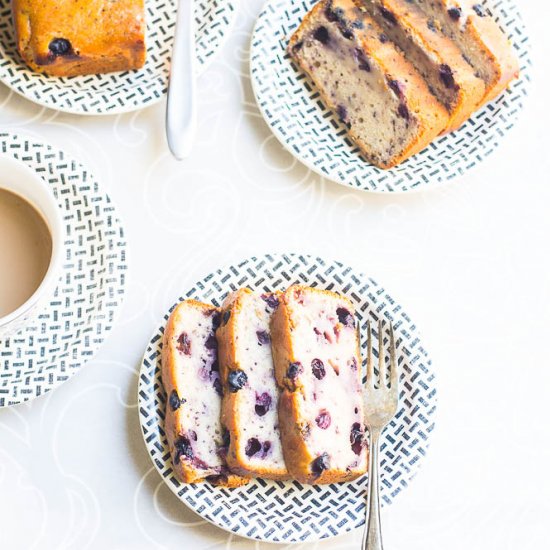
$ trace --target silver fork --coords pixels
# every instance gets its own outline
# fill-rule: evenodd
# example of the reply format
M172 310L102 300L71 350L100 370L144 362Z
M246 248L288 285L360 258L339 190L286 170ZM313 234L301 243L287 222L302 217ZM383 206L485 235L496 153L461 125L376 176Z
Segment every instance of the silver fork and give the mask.
M379 445L380 437L384 429L395 415L398 409L399 393L399 375L396 357L396 350L392 323L389 327L389 353L390 357L389 386L387 384L387 369L385 360L383 325L379 320L378 327L379 359L378 364L378 381L377 388L372 352L372 338L371 325L369 320L367 339L367 373L365 393L365 420L370 436L370 445L368 479L366 521L362 544L362 550L383 550L380 519L379 486Z

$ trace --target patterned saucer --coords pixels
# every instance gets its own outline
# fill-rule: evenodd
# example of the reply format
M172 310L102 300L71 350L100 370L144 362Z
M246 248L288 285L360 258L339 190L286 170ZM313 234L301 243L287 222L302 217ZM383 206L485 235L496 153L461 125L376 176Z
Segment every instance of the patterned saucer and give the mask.
M11 0L0 0L0 81L28 99L45 107L70 113L94 115L115 114L137 110L162 100L167 88L171 52L176 16L177 0L145 0L147 28L147 61L142 69L135 71L65 78L44 76L29 69L21 59L16 49L11 13ZM213 59L227 36L235 14L235 5L233 0L199 0L195 2L196 38L196 49L199 71L203 71Z
M436 404L436 388L430 360L421 343L414 324L394 299L381 287L371 279L342 264L308 256L290 254L255 257L213 272L194 285L179 300L192 298L220 305L228 292L244 286L263 291L283 289L296 282L333 290L347 296L355 303L363 336L368 318L376 322L380 318L393 321L398 339L398 360L403 373L401 381L400 411L385 431L381 449L381 498L383 506L390 504L414 476L426 453L434 423ZM314 486L306 486L294 481L285 482L256 479L243 487L232 490L214 487L208 483L196 484L181 484L174 475L164 430L164 414L166 398L160 379L160 357L164 326L169 316L168 312L146 349L141 367L138 392L139 416L145 443L154 464L162 478L178 498L203 518L223 529L247 538L271 542L299 543L327 538L348 532L364 524L366 476L349 483ZM362 346L364 356L366 343L363 337Z
M307 12L318 0L268 0L257 21L251 44L251 79L258 105L268 125L284 147L312 170L336 182L366 191L377 192L404 192L429 188L457 178L481 162L494 151L504 136L514 125L523 106L528 90L531 68L529 40L519 10L513 0L497 0L493 3L483 0L479 2L488 7L511 41L521 64L521 75L506 92L474 114L459 130L439 138L421 152L395 168L385 171L370 165L347 137L346 129L334 114L325 107L314 84L291 61L286 51L288 40Z
M61 151L30 138L0 132L0 154L18 159L37 172L50 186L62 212L66 235L63 271L55 295L45 310L21 332L0 341L0 408L33 399L53 389L69 378L91 359L110 331L123 299L127 272L125 235L114 205L88 170Z

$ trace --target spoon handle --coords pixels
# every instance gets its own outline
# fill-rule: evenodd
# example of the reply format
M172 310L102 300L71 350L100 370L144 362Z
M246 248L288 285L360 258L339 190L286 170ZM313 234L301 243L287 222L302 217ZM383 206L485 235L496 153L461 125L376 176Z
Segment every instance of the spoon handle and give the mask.
M193 145L197 126L195 64L196 64L194 26L194 0L180 0L178 6L177 17L172 55L166 114L166 129L167 139L170 150L176 159L182 160L190 156Z

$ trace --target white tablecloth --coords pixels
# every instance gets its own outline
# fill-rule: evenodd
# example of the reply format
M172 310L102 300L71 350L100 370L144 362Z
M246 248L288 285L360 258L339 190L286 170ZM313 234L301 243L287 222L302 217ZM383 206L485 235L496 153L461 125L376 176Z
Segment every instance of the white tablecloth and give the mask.
M0 411L0 548L5 549L161 548L250 550L268 546L227 535L187 510L161 481L149 458L141 438L136 405L137 370L144 348L162 316L187 286L220 265L269 251L300 251L343 260L363 270L387 288L413 317L434 360L439 389L437 427L429 454L417 478L382 515L386 550L537 550L549 547L547 529L550 506L548 395L550 376L547 345L550 322L550 152L549 4L542 0L520 0L534 47L535 83L520 122L487 161L455 183L427 192L398 196L374 196L339 186L312 173L281 148L261 118L252 93L248 73L248 42L263 0L242 1L235 28L220 57L200 79L199 134L193 158L179 164L168 154L163 133L164 103L134 114L106 118L70 116L41 108L0 86L0 128L34 134L82 160L109 190L125 222L130 252L130 278L123 315L97 357L61 388L31 403ZM356 549L359 533L302 548Z

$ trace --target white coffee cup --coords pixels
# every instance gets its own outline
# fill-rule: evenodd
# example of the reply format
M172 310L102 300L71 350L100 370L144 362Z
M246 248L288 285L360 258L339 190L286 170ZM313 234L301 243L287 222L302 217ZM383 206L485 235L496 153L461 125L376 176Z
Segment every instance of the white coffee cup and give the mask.
M36 290L25 302L12 312L0 317L0 340L16 333L25 327L45 308L53 296L61 275L65 236L65 232L60 209L51 190L38 174L25 164L11 157L0 156L0 188L11 192L19 196L35 208L40 213L47 225L50 233L52 244L52 250L50 262L44 277Z

